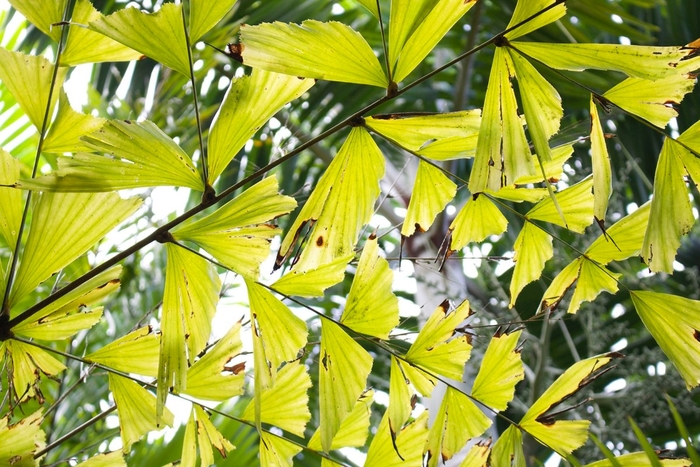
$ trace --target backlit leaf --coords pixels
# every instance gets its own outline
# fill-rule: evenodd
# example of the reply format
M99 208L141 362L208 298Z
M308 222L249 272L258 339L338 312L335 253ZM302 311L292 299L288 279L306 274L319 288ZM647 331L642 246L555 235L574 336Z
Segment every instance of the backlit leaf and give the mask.
M187 370L187 387L185 391L187 394L200 399L220 401L242 394L245 374L244 369L244 364L237 364L232 361L242 353L242 346L240 335L241 322L236 322L224 336Z
M654 196L651 203L651 211L641 251L642 260L648 265L650 270L654 272L664 271L669 273L673 273L673 262L680 244L680 237L689 232L695 221L692 210L685 181L686 170L683 164L682 155L686 150L678 144L666 138L663 145L657 165L654 182Z
M106 17L100 17L89 24L90 28L179 72L188 77L190 76L187 44L181 11L182 4L171 4L167 3L162 5L160 10L154 13L142 12L139 8L129 7L120 10Z
M481 242L491 235L499 235L506 231L508 223L507 220L498 207L486 196L480 194L476 194L469 197L466 203L459 212L452 222L449 228L451 235L450 251L455 251L459 250L471 242Z
M196 431L196 444L199 448L201 466L209 466L214 464L214 457L212 447L217 449L223 458L227 458L227 453L235 448L216 428L212 423L204 410L198 405L194 404L192 410L190 418L187 426L187 430ZM187 465L184 455L182 465ZM194 458L190 465L194 466ZM191 433L190 438L195 438Z
M232 79L223 101L212 123L208 141L208 155L209 177L211 184L215 181L247 141L277 112L286 104L304 94L315 82L311 79L300 79L296 77L254 69L250 76L246 75ZM220 2L210 2L215 5Z
M426 410L415 420L402 429L392 443L392 435L389 430L388 417L386 412L379 425L368 451L364 467L421 467L423 463L423 453L428 433L428 411Z
M563 116L563 109L561 105L561 97L554 87L524 58L517 53L511 52L510 57L514 65L516 73L529 133L532 139L536 154L540 161L552 161L552 156L548 140L559 131L560 123Z
M47 116L47 125L50 120L60 93L55 90L59 89L65 78L68 68L64 67L59 68L56 78L55 89L51 96L51 100L49 104L49 97L54 68L53 64L43 57L27 55L19 52L13 52L0 47L0 80L4 84L35 127L41 131L45 115ZM47 115L47 105L50 110Z
M465 300L455 310L449 311L449 302L445 301L435 310L417 336L415 341L411 346L405 357L407 361L421 368L455 380L462 380L465 362L469 359L472 347L469 336L465 334L459 334L455 329L472 314L469 306L469 302Z
M482 442L478 443L472 447L467 455L459 466L460 467L486 467L491 452L490 445L490 440L484 443Z
M260 432L260 465L272 467L292 467L292 460L303 448L285 439L265 432Z
M216 311L221 283L214 266L203 258L175 244L166 243L167 258L166 275L161 322L161 340L158 376L158 414L160 415L169 387L179 393L186 392L187 368L205 347L211 332L211 322Z
M510 28L524 21L528 21L504 36L510 40L518 38L555 21L565 15L566 11L566 5L562 2L531 20L529 18L555 3L555 0L518 0L515 10L507 27Z
M15 424L10 424L11 413L0 419L0 465L18 467L32 467L40 465L40 459L34 459L34 454L43 449L46 445L45 440L46 436L44 432L40 427L43 420L41 409L32 414L23 418Z
M156 397L132 380L114 374L109 372L109 385L116 405L120 423L120 432L123 445L123 452L128 453L133 443L137 441L145 434L151 431L161 429L165 426L172 426L174 422L174 416L166 407L157 420L156 413Z
M90 310L64 310L52 313L32 323L22 324L11 329L15 335L41 340L50 341L67 339L82 330L91 328L101 319L103 312L103 307L97 307Z
M411 387L411 383L403 371L403 367L408 366L392 355L391 360L390 385L390 398L388 410L387 409L389 427L393 436L395 436L409 419L412 411L411 400L415 393Z
M98 454L79 464L76 465L79 467L128 467L124 459L122 452L118 451L114 451L109 453Z
M564 457L584 444L587 438L587 433L590 420L557 420L545 414L588 384L601 374L601 369L614 358L615 354L605 354L579 361L570 367L561 375L551 385L528 410L521 420L520 427L532 435L540 442L554 450Z
M596 105L592 95L590 104L591 126L591 153L593 172L594 215L597 220L604 222L609 199L612 192L612 177L610 159L607 148L604 134Z
M614 44L576 43L565 43L517 42L512 45L518 50L540 61L553 68L574 71L581 71L588 69L621 71L631 77L652 80L659 79L676 73L674 65L690 53L690 49L674 47L638 46Z
M494 57L487 88L473 168L469 181L469 188L472 193L480 193L488 188L494 191L511 184L519 177L536 174L531 160L530 151L521 120L518 114L518 108L511 80L515 73L507 51L497 47Z
M21 257L19 266L9 303L15 303L36 288L39 284L83 254L115 227L133 213L141 205L142 200L138 198L122 199L117 193L55 193L45 192L37 195L27 241Z
M300 350L306 345L308 332L305 322L293 314L286 305L285 305L270 292L262 286L250 281L246 281L251 312L251 319L256 321L256 328L262 339L266 361L268 361L273 376L283 362L288 362L296 359ZM256 367L256 372L263 370Z
M302 272L310 270L352 253L362 226L369 221L373 213L374 203L380 193L379 180L384 176L385 164L384 157L370 135L364 128L356 127L351 132L344 144L323 175L282 242L276 263L279 267L290 251L303 226L313 221L313 226L308 236L309 240L294 268Z
M379 17L379 13L377 7L376 0L357 0L358 2L366 8L377 18Z
M458 20L475 4L477 0L440 0L436 2L429 0L420 3L427 6L435 5L422 20L420 13L415 16L417 26L414 31L406 40L397 56L398 62L395 69L393 78L395 82L402 82L410 73L433 49ZM392 17L390 25L390 35L391 33L391 25L395 24L393 14L395 10L392 7ZM415 7L411 10L409 6L409 12L415 11ZM414 3L406 2L413 7Z
M84 63L113 62L137 60L141 57L141 53L131 49L108 37L84 27L92 22L105 17L92 6L89 0L77 0L73 10L72 23L69 30L64 51L61 57L61 65L74 66Z
M552 237L540 228L527 221L518 236L514 245L514 254L513 259L515 266L510 285L510 292L511 296L509 307L513 307L519 294L526 285L539 278L546 263L553 255Z
M511 425L503 432L494 445L490 457L490 462L492 466L526 467L525 456L523 451L522 432L516 426Z
M67 0L45 0L41 1L33 0L10 0L9 3L27 18L30 22L56 42L58 42L61 34L61 27L51 25L61 22L63 18L64 10L66 6Z
M556 194L555 196L564 216L566 223L565 224L551 197L545 199L539 203L528 212L526 216L529 219L542 221L562 226L578 233L583 233L586 227L593 222L594 206L594 197L592 192L593 182L593 178L589 176L576 184Z
M193 0L189 2L189 17L188 30L190 37L190 42L194 43L215 26L234 6L236 0L220 0L216 1L204 0Z
M373 390L369 389L361 394L349 416L343 420L337 434L335 436L331 445L331 451L345 447L361 447L365 445L370 429L370 417L372 413L371 406L373 402L374 394ZM309 441L307 446L311 449L318 450L322 450L320 434L321 436L321 430L317 429Z
M0 233L9 247L14 250L17 240L23 209L22 192L17 189L4 187L0 187ZM4 150L0 149L0 185L12 185L17 181L20 175L20 171L21 163Z
M85 359L89 361L101 364L125 373L133 373L146 376L156 377L158 373L158 364L160 344L160 336L152 330L150 326L145 326L111 342L97 351L87 355ZM132 357L138 354L138 358Z
M485 353L478 373L476 377L471 391L473 398L493 409L503 412L514 396L515 385L524 378L524 373L520 350L517 343L523 331L516 331L509 333L497 334L491 340Z
M259 275L259 265L270 255L270 240L281 231L274 226L266 223L273 219L289 212L296 207L296 202L293 198L279 194L276 176L271 176L262 180L206 217L176 229L172 232L174 239L192 241L205 249L222 264L246 278L256 280Z
M388 40L389 63L393 71L407 41L416 30L421 23L440 0L419 0L415 1L405 0L393 0L391 4Z
M403 237L409 237L414 234L416 230L423 232L428 230L437 216L455 196L457 187L440 169L420 159L412 195L401 232Z
M320 387L320 420L321 442L324 451L328 452L331 448L333 439L339 431L342 422L349 416L366 385L366 381L371 369L373 360L369 353L347 334L337 325L327 320L322 320L322 336L321 340L319 373Z
M244 64L252 67L289 75L333 81L372 85L386 88L389 83L377 58L369 45L361 35L348 26L338 22L329 22L325 23L313 20L306 20L301 25L281 23L266 23L255 26L241 25L241 55Z
M6 350L12 362L12 382L18 401L24 401L30 398L37 397L40 403L43 403L43 397L37 386L39 382L41 374L51 377L56 375L66 369L65 365L55 359L52 355L37 347L15 340L6 340L0 347L0 354L4 355Z
M299 436L303 436L306 425L312 417L308 407L308 391L311 387L311 380L304 364L297 361L286 365L279 371L273 385L269 388L262 390L260 403L261 407L260 416L260 422L272 425ZM257 423L255 415L255 402L253 399L245 409L241 417L245 420L253 421Z
M86 144L81 141L81 137L89 134L97 130L105 123L105 119L84 114L75 111L71 107L66 93L62 90L60 94L58 111L55 119L51 126L47 135L44 141L43 152L56 153L86 151L90 149Z
M679 114L673 107L680 104L686 94L692 92L696 79L692 73L677 73L652 82L641 78L628 78L603 94L603 97L623 109L646 120L660 128L664 128L670 120Z
M329 263L323 265L317 268L302 272L295 270L289 271L279 279L272 286L273 289L279 292L287 295L307 297L323 297L326 289L343 281L347 264L352 260L354 254L345 257L341 257Z
M573 155L574 150L573 143L567 143L551 149L551 155L552 159L549 161L542 161L542 166L544 170L547 181L552 182L561 180L565 162ZM544 181L541 169L537 169L533 174L519 177L515 181L515 185L524 185L532 183L540 183ZM499 197L503 197L505 193L500 193L509 187L504 187L497 192ZM535 165L537 156L533 156L531 164Z
M568 313L575 313L584 301L593 301L602 291L606 291L611 294L617 293L618 289L618 282L622 274L612 272L602 266L595 264L588 260L584 260L581 265L578 282L571 299Z
M340 319L341 323L359 333L370 335L383 339L388 339L389 333L399 322L399 310L398 299L392 292L393 273L387 261L379 255L379 250L377 238L372 235L365 244L347 299L346 306Z
M448 386L435 420L430 432L427 444L428 460L428 467L436 467L440 459L445 460L450 459L465 446L468 440L481 434L491 426L492 422L466 395L453 388Z
M645 452L637 452L624 454L614 457L620 467L651 467L653 465L648 456ZM689 459L683 458L676 459L660 459L660 462L663 467L690 467L692 464ZM583 467L615 467L609 459L602 460L587 464Z
M666 355L678 370L685 382L688 389L700 385L700 332L700 301L693 300L678 296L648 291L632 291L631 295L635 308L646 327Z

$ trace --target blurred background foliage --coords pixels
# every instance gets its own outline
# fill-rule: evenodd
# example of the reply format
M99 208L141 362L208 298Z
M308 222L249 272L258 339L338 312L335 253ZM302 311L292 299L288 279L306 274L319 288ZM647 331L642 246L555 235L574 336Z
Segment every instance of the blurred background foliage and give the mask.
M451 205L430 230L404 242L401 253L404 259L399 266L400 235L397 228L410 195L416 160L378 140L388 160L387 174L373 228L379 231L388 258L408 286L396 293L429 314L446 296L458 302L466 297L477 312L475 348L482 348L499 325L525 325L524 362L529 369L506 416L514 420L566 368L579 359L615 349L626 354L614 370L586 390L592 400L576 408L570 416L593 419L592 431L616 453L641 449L626 419L631 415L657 448L669 448L673 454L685 454L663 394L669 394L695 438L700 434L700 391L689 391L641 323L623 286L616 296L604 294L572 316L566 316L566 300L545 321L534 317L543 293L553 276L578 255L568 244L555 243L555 257L548 262L542 278L526 287L512 310L507 309L510 271L506 266L522 221L510 213L508 233L454 254L440 273L435 258L456 210L466 201L467 191L461 188ZM99 64L72 70L74 77L89 76L86 111L110 118L146 118L154 122L191 154L199 153L191 86L185 78L147 58L136 62ZM550 42L581 42L683 45L700 37L700 2L676 0L568 0L568 16L527 36L527 40ZM231 78L250 71L219 51L236 40L239 25L274 21L299 22L308 19L340 21L358 30L378 52L382 46L377 21L354 0L326 1L240 0L230 14L196 45L196 71L204 129L208 128ZM384 93L376 88L319 81L304 97L284 109L249 142L218 181L217 191L238 181L299 144L324 131ZM60 349L78 355L90 352L152 318L158 307L163 288L164 254L153 246L125 260L122 291L106 307L106 320ZM663 136L619 112L603 115L614 174L614 190L606 226L649 199ZM484 49L373 112L439 112L477 108L483 103L494 47ZM106 376L67 359L68 370L59 382L45 381L44 393L59 401L50 412L49 443L103 412L110 404ZM481 0L452 30L406 81L412 81L505 29L516 0ZM625 286L661 291L700 299L700 242L697 225L681 246L674 275L649 276L638 259L618 264ZM565 117L556 144L578 140L563 181L571 185L591 172L587 139L589 94L560 75L541 69L562 95ZM334 134L275 170L283 191L303 202L348 132ZM112 413L62 442L47 455L47 465L103 450L119 433ZM0 89L0 117L13 128L0 141L29 166L37 139L6 91ZM257 439L252 428L215 414L218 427L238 448L217 465L253 465L257 460ZM139 442L128 460L133 465L159 465L179 459L183 428L171 435ZM155 197L149 197L139 215L109 243L98 248L98 257L118 250L155 224L175 215L158 208ZM40 54L55 46L44 34L26 23L3 37L4 47ZM700 90L696 89L679 107L680 117L666 130L675 135L700 119ZM622 79L620 74L593 71L568 75L589 88L603 92ZM353 275L348 275L345 282L329 290L325 299L307 301L332 313L345 298ZM379 392L388 392L389 356L372 352L376 359L370 383ZM56 287L89 270L98 260L89 255L59 274ZM558 229L559 238L578 248L586 248L601 232L595 224L581 237ZM223 310L244 301L234 281L224 292ZM471 160L444 163L458 179L468 180ZM551 452L531 440L526 441L526 453L543 463ZM591 441L574 455L584 462L604 457ZM94 0L95 7L107 14L127 6L124 1ZM244 398L221 406L220 411L239 416L248 401ZM302 451L298 465L320 465L320 458ZM421 315L415 313L402 323L402 329L416 330ZM128 2L146 10L158 9L159 1ZM3 32L16 15L8 8L1 18ZM310 343L319 338L317 324L310 320ZM184 195L180 210L199 202ZM305 363L318 365L311 346ZM307 435L311 436L319 415L314 413ZM700 195L694 186L691 192L696 207ZM499 419L492 436L506 428ZM310 392L312 408L317 407L315 390ZM527 206L512 205L513 209L523 213ZM380 0L388 17L388 1Z

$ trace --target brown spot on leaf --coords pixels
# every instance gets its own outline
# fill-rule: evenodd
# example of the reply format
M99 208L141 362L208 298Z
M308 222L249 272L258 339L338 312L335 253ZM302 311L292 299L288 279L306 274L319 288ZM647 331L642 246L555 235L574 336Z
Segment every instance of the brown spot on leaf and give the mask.
M424 231L426 230L422 228L419 223L415 223L415 230L420 233L426 232Z
M448 312L450 305L449 299L445 299L439 306L439 308L441 308L443 313L446 314Z
M245 362L240 362L230 367L226 366L225 365L224 370L229 371L235 375L237 375L243 371L245 370Z
M319 236L316 241L316 245L319 247L322 247L324 244L324 240L323 236Z
M228 43L226 49L227 55L238 62L243 63L243 59L242 54L244 50L245 46L242 44L238 44Z
M700 331L698 330L694 330L693 336L696 341L700 342Z

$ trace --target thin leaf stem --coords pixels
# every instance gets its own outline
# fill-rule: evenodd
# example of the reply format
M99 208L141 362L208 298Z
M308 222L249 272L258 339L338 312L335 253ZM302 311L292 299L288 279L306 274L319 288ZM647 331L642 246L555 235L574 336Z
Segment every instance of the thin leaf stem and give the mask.
M193 98L193 102L197 126L201 165L203 181L205 189L205 196L207 196L209 183L208 158L204 150L203 136L201 119L199 109L199 103L197 85L194 70L194 64L192 54L192 45L187 25L187 21L184 4L182 4L181 12L183 23L183 27L186 40L188 56L188 61Z
M56 83L62 54L66 39L68 30L66 26L70 17L73 7L75 1L67 1L63 13L63 20L60 25L61 29L61 33L57 47L56 58L52 72L51 82L49 88L47 103L45 110L32 169L31 178L35 178L37 173L46 134L49 124L52 107L53 96L56 90ZM12 252L12 259L6 275L7 281L0 309L0 318L10 315L9 299L11 292L15 276L23 234L25 229L27 216L31 202L33 191L28 191L21 219L14 250Z
M382 17L382 13L380 4L380 0L376 0L376 3L381 35L387 73L390 88L393 82L392 70L390 61L388 53L388 48L385 36L384 26Z

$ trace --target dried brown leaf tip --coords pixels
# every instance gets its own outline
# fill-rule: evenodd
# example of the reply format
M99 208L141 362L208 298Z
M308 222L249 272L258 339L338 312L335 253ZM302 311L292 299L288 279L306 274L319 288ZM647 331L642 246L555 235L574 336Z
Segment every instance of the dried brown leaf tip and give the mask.
M243 64L243 59L242 54L244 50L245 46L243 44L239 44L229 43L226 48L226 52L228 56L237 61Z

